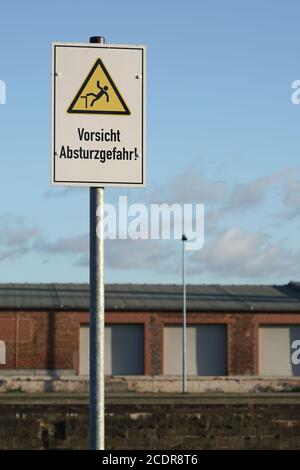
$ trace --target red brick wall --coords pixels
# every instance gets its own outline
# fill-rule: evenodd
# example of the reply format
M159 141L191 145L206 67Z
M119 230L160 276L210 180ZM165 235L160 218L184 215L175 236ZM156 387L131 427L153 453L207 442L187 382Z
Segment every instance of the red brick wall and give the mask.
M0 369L6 368L9 369L15 368L20 369L32 368L33 369L74 369L75 359L77 355L78 343L78 314L74 312L16 312L4 313L0 312L0 339L4 340L6 344L6 365L0 365Z
M73 369L78 373L79 359L79 336L80 324L87 324L89 320L88 312L50 312L16 311L6 312L1 311L0 316L0 339L6 342L7 361L6 365L0 365L0 369ZM188 313L188 323L192 324L201 323L218 323L227 325L228 335L228 375L252 375L257 373L258 351L258 330L259 324L283 324L300 323L300 314L259 314L237 313L233 314L221 313ZM107 312L106 317L106 323L139 323L144 325L145 337L145 375L158 375L162 373L163 347L163 330L164 324L181 324L181 314L177 312L160 313L156 312Z

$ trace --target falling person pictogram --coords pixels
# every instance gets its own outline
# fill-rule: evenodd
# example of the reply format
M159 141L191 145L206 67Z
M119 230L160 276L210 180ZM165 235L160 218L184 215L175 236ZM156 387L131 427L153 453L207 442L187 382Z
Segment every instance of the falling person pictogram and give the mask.
M97 86L100 91L96 94L97 93L89 93L85 95L83 95L80 97L85 99L85 107L88 108L88 97L92 96L95 98L91 101L90 106L91 107L93 107L94 103L99 100L104 96L106 97L106 102L109 102L109 95L107 91L108 90L108 86L101 87L100 81L98 79L97 84Z

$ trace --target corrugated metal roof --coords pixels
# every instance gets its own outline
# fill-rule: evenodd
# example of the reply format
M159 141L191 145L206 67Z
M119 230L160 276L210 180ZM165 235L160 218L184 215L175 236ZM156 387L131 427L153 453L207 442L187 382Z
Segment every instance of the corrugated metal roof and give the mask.
M252 311L261 312L278 312L282 313L295 312L300 312L300 283L291 282L287 285L187 285L187 311L242 312ZM89 284L59 284L53 283L51 284L0 284L0 309L5 310L89 310ZM182 288L178 285L131 284L107 284L105 290L106 310L126 311L130 310L153 311L180 311L182 307Z

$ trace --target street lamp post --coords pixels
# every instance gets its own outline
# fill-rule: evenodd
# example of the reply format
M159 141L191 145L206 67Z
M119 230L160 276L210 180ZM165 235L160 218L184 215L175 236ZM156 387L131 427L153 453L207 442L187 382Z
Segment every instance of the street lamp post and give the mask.
M182 286L183 306L183 310L182 341L182 393L187 393L187 342L186 319L186 274L185 251L185 242L188 240L184 233L182 236Z

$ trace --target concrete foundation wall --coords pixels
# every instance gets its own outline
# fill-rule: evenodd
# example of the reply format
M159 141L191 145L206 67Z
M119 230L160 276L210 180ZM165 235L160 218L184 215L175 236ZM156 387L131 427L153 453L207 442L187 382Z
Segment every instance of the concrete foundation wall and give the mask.
M187 385L188 392L192 394L203 393L247 393L270 392L300 392L300 378L284 377L270 377L266 378L250 376L246 377L194 377L192 376L188 378ZM12 376L8 374L0 376L0 394L16 392L29 393L57 392L66 393L88 393L89 385L89 381L87 377L67 375L62 377L35 375L37 376L28 375ZM122 393L126 392L149 393L180 393L182 389L182 382L181 377L167 376L118 376L114 377L106 377L106 391L109 393Z
M148 449L161 450L174 449L178 450L225 449L300 449L300 394L255 396L235 396L205 395L201 396L114 394L106 398L106 449ZM2 394L0 398L0 449L88 449L88 404L87 397L50 394L30 396L24 396L17 394Z

